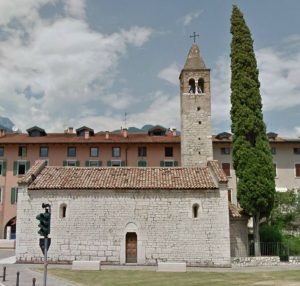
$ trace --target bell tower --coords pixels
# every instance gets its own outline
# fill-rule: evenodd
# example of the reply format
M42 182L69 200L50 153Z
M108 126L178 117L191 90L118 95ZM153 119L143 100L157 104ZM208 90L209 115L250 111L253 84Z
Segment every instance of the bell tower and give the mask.
M189 51L184 67L179 76L180 84L181 116L181 163L183 167L203 166L203 167L207 165L207 161L213 159L212 140L211 113L211 102L210 79L210 69L206 68L205 64L200 54L200 50L197 44L193 43Z

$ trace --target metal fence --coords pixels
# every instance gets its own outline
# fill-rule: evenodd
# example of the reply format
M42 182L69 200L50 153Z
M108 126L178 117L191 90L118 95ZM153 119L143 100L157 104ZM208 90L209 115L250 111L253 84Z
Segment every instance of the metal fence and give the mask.
M290 254L290 250L289 243L287 242L261 242L260 244L261 256L278 256L280 257L280 261L288 261L289 256ZM255 253L255 247L253 242L251 242L250 244L249 242L248 255L251 256L256 256Z

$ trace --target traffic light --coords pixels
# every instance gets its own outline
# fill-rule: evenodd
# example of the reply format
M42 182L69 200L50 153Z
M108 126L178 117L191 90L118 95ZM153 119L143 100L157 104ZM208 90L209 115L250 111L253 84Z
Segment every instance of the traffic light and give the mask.
M50 233L50 228L51 214L47 208L45 209L45 213L40 213L40 214L36 216L36 219L40 221L39 225L38 225L40 229L38 232L41 236L48 237L48 236Z

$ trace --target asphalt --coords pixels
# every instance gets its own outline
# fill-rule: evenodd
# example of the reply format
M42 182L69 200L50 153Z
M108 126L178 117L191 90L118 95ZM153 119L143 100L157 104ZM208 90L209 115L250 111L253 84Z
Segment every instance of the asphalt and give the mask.
M43 286L43 265L39 264L15 264L14 250L6 250L0 249L0 286L16 286L17 272L19 272L19 286L33 286L33 278L37 279L36 280L35 286ZM283 263L277 266L244 267L222 268L212 268L188 267L186 271L190 272L249 272L260 272L279 271L300 270L300 265L294 265ZM137 266L133 265L127 266L116 266L105 265L101 266L102 270L137 270L156 271L156 266ZM75 286L77 285L48 275L47 280L47 286ZM58 268L71 269L71 265L49 265L48 268ZM4 265L6 268L6 281L3 281L2 275Z

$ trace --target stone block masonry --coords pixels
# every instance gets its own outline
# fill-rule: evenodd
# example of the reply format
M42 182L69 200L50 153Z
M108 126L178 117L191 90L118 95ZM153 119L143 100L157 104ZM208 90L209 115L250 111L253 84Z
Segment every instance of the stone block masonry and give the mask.
M19 191L17 215L18 219L16 250L17 262L36 262L42 260L42 253L39 247L38 222L35 218L42 210L41 203L50 203L52 207L51 226L51 246L48 253L49 260L54 262L89 261L101 261L101 264L126 264L126 233L136 233L137 239L137 265L155 265L159 262L178 262L185 263L189 266L210 266L227 267L231 265L230 258L229 217L228 211L227 190L132 190L57 190L49 191L35 190L29 191L25 188ZM199 214L197 218L193 218L192 208L194 204L199 204ZM62 218L60 210L61 206L66 206L66 216Z

